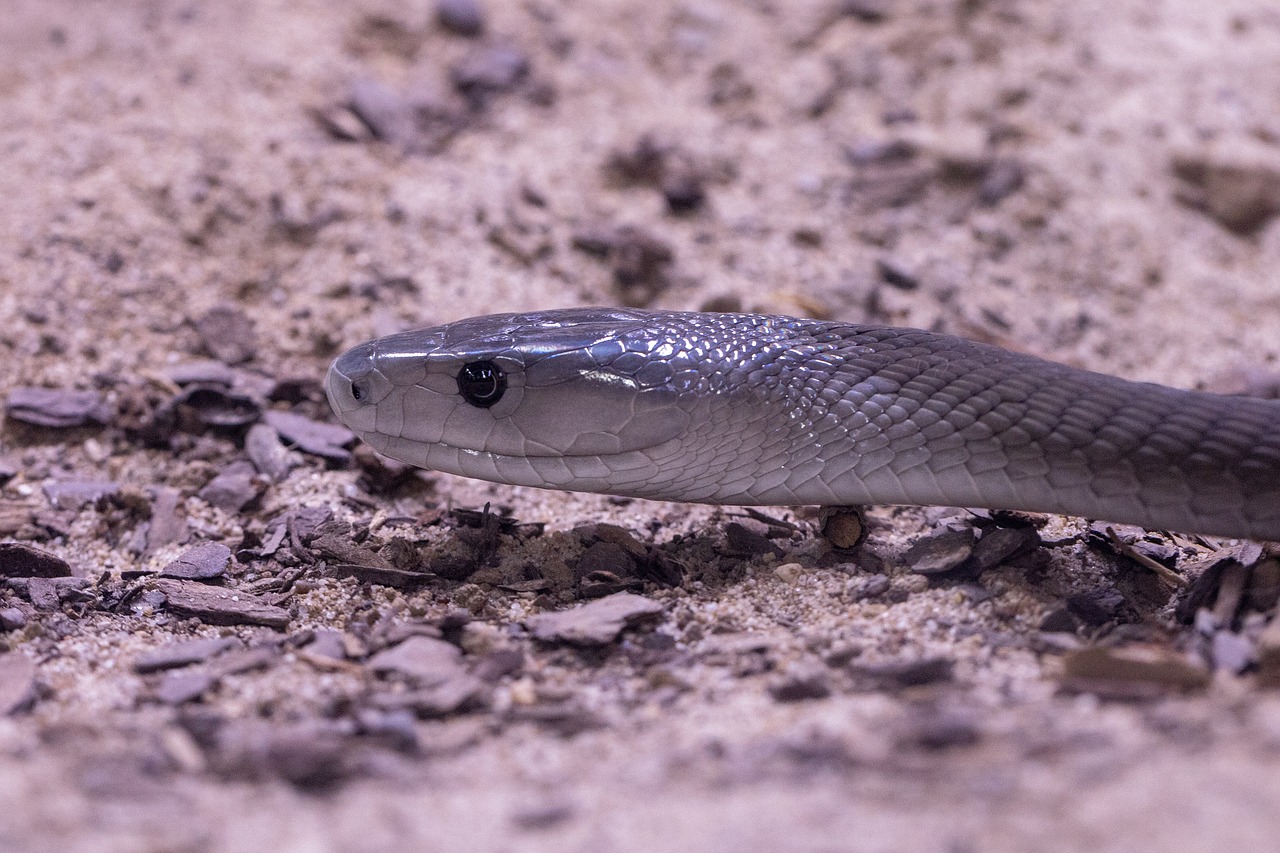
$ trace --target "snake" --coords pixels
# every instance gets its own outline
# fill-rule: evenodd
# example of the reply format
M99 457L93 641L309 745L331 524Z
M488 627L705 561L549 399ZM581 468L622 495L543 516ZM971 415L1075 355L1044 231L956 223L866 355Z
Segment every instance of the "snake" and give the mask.
M940 506L1064 515L1223 538L1280 540L1280 400L1223 395L1126 380L947 334L908 328L756 314L573 308L477 317L392 335L355 346L333 360L324 385L334 413L345 426L381 454L409 465L505 484L671 501L748 506Z

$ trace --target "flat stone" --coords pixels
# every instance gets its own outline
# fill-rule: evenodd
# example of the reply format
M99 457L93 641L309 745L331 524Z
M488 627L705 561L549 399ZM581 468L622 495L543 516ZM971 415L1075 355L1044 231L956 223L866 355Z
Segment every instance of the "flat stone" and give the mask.
M905 554L904 559L914 572L925 575L942 574L959 568L972 556L974 545L974 530L969 527L949 527L923 537L914 542Z
M200 671L169 672L161 681L155 691L155 698L166 705L178 705L195 700L216 686L218 680L211 673Z
M93 480L64 480L43 483L43 490L52 505L57 509L79 509L88 504L95 503L105 498L114 496L120 493L120 487L116 482Z
M445 641L425 636L415 635L392 647L377 653L367 661L366 666L371 670L380 674L395 673L421 685L435 685L467 673L461 662L462 652L455 646Z
M177 559L164 567L159 574L160 577L193 580L210 580L224 576L230 563L231 551L226 545L214 542L207 542L184 551Z
M623 630L645 620L655 618L665 611L662 605L642 596L623 592L563 611L535 615L525 620L524 625L537 640L548 642L562 642L575 645L592 646L606 645L617 640Z
M11 390L6 400L6 414L10 419L37 426L56 428L65 428L108 423L111 419L111 411L101 394L93 391L75 391L59 389L31 387L18 387Z
M303 452L339 462L349 461L352 453L344 448L355 441L356 435L344 427L317 421L295 413L271 409L264 413L263 420L278 432L280 436Z
M133 665L134 672L144 674L182 667L203 662L230 649L238 647L242 644L238 639L230 637L197 639L170 644L145 653L135 659Z
M0 577L38 577L43 578L68 577L72 575L71 567L66 561L56 555L33 546L16 543L0 543Z
M252 594L208 585L194 581L165 578L154 581L154 586L167 597L168 609L180 615L195 617L208 624L221 625L255 624L278 629L286 628L290 620L288 610L268 604Z
M256 480L256 473L251 463L245 462L233 462L221 471L198 492L197 496L211 505L229 512L238 512L255 499L263 492L263 485Z

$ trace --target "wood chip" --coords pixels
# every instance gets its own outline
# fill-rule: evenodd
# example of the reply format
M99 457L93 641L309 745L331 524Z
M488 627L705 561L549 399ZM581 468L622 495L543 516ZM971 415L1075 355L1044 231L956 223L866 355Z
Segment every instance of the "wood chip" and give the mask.
M1153 698L1171 690L1190 690L1203 688L1209 684L1211 676L1209 670L1181 653L1157 645L1133 645L1122 647L1092 647L1069 652L1062 657L1063 687L1074 692L1096 693L1106 698L1129 699Z
M665 611L662 605L645 597L623 592L563 611L534 615L523 622L537 640L545 642L561 642L574 645L591 646L607 645L617 640L623 630L644 621L655 619Z
M255 624L278 629L286 628L291 618L287 610L267 603L249 593L234 591L193 581L172 579L158 579L153 582L155 587L166 596L168 609L180 615L195 617L208 624L223 625Z
M265 484L257 479L256 472L251 463L244 461L230 463L198 492L197 496L209 504L229 512L238 512L261 495L265 489Z
M914 572L925 575L939 575L959 569L968 561L973 552L975 532L973 528L967 527L948 527L918 539L913 543L904 556L906 562Z
M245 452L259 473L270 478L273 482L281 482L288 476L291 466L288 450L282 445L278 431L268 423L258 423L251 427L245 437Z

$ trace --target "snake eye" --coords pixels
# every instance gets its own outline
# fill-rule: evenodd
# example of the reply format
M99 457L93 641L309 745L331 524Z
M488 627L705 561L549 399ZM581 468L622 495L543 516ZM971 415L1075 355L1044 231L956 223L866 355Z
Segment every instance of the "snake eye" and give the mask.
M353 400L360 401L363 395L363 391L358 383L354 382L351 382L350 387L350 393Z
M506 377L500 368L492 362L487 360L468 363L462 367L457 376L457 380L459 392L465 401L474 406L481 408L491 407L501 399L507 387Z

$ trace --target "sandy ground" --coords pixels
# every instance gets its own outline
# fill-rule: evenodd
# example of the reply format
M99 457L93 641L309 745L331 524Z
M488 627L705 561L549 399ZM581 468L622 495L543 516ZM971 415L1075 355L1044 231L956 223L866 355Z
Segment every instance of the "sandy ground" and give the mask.
M255 401L289 379L270 407L326 419L314 384L337 351L380 333L492 311L624 302L679 309L736 307L934 328L1141 380L1230 391L1265 386L1280 355L1280 12L1268 0L1091 0L1062 4L985 0L822 2L488 2L478 37L445 28L431 2L8 0L0 27L0 393L27 386L97 391L118 413L103 426L43 430L9 420L0 436L0 508L30 516L6 535L61 556L89 586L42 608L22 583L0 590L0 608L18 613L0 643L34 665L34 698L0 721L0 850L259 850L1274 850L1280 829L1280 694L1220 669L1205 688L1124 702L1059 688L1062 653L1087 640L1140 640L1177 654L1196 643L1164 598L1132 593L1134 565L1085 545L1080 522L1050 520L1041 563L1000 565L964 582L929 583L904 560L908 545L957 513L877 510L863 552L836 560L800 511L776 510L802 530L758 556L725 555L732 511L539 492L433 476L377 491L360 468L294 452L288 477L255 479L256 500L232 509L207 500L206 483L244 455L244 431L183 424L156 439L127 428L119 412L174 395L174 367L218 356ZM272 519L295 507L321 507L369 548L398 538L437 556L456 546L449 510L487 504L546 531L503 534L481 574L396 588L336 577L331 564L245 556L222 582L236 594L274 596L288 627L214 626L174 611L147 576L199 542L256 548ZM679 583L629 583L664 611L595 650L529 640L523 620L584 601L570 576L596 523L613 523L681 563ZM445 636L474 674L509 651L519 663L487 676L474 704L438 713L388 710L369 655L414 631ZM274 651L256 665L224 669L192 698L164 692L163 674L136 673L138 657L178 641L222 636ZM1102 586L1125 594L1117 613L1050 643L1041 624L1067 598ZM52 507L46 485L70 479L115 482L114 497ZM176 496L180 533L160 543L147 530L163 488ZM947 673L915 684L902 662L948 660ZM337 630L347 644L326 664L307 640ZM201 323L216 308L232 321L219 331Z

